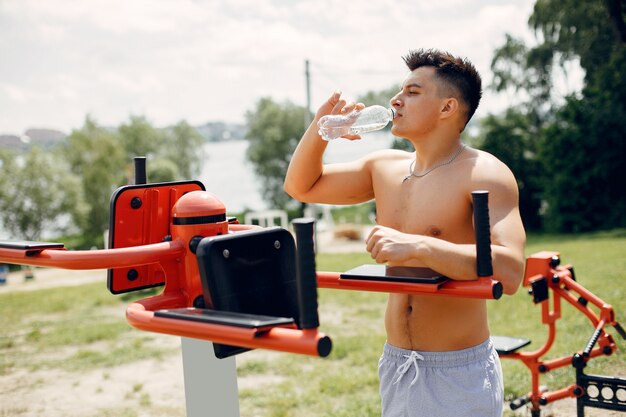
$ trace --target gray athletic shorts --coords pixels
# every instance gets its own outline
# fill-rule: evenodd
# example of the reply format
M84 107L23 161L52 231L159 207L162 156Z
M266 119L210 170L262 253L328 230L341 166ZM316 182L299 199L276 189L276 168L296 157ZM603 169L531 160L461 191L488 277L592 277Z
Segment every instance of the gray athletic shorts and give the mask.
M501 417L503 409L503 385L500 361L490 339L477 346L457 351L437 352L412 351L395 347L386 343L378 367L382 405L382 417L416 417L420 416L435 417Z

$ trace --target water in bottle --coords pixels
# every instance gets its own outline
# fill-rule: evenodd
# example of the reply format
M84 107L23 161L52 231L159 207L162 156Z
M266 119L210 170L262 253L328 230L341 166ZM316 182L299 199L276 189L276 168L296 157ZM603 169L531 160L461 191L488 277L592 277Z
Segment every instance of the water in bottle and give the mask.
M382 129L395 117L395 110L392 108L388 108L378 105L374 105L360 110L356 110L344 115L328 115L324 116L318 121L319 133L323 139L329 141L347 135L356 135Z

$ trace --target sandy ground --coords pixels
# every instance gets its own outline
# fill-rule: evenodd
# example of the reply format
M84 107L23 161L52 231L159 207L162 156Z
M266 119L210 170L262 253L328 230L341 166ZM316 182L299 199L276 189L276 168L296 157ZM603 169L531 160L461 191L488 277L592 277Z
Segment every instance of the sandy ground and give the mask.
M172 417L185 415L185 393L180 338L152 333L150 342L173 352L160 359L144 360L108 369L100 369L78 373L52 369L29 372L21 370L0 376L0 417L24 417L115 416L126 415L124 410L131 410L140 417L166 416ZM5 286L0 284L0 294L18 291L31 291L49 288L81 285L99 281L106 292L107 270L93 270L81 271L57 269L34 268L34 279L26 280L24 271L9 273ZM359 241L335 240L327 233L318 235L320 252L351 252L364 250L364 243ZM239 389L256 388L264 384L279 383L274 375L262 376L257 375L238 379ZM269 352L254 351L236 358L240 366L247 361L267 356ZM118 315L120 320L124 320L124 309L111 313ZM142 337L146 334L138 331L133 333L135 337Z
M365 241L372 227L364 227L355 230L357 238L353 240L342 238L337 238L330 232L318 232L316 236L316 248L319 253L346 253L365 252L366 248Z
M44 416L48 417L93 416L101 412L105 415L120 415L115 410L131 409L137 411L140 416L152 416L151 411L141 409L149 404L151 409L157 407L170 411L166 415L184 415L184 388L181 356L177 354L161 361L147 360L103 370L99 369L81 373L74 373L58 370L48 370L31 373L21 372L2 377L2 392L0 396L0 415L26 417ZM169 343L180 343L177 338L170 338ZM113 410L108 414L104 414L103 410Z
M112 416L135 415L142 417L164 416L173 417L185 415L185 400L180 338L152 333L150 342L166 348L172 353L160 359L149 359L111 368L75 373L59 370L46 370L31 372L19 371L0 376L0 417L25 417ZM15 291L28 291L54 287L80 285L92 282L101 282L106 292L106 270L80 271L49 269L35 269L34 280L25 281L23 271L9 274L7 285L0 286L0 293ZM318 235L320 252L355 252L364 250L363 240L354 241L340 240ZM574 399L566 399L547 406L541 416L567 417L576 415ZM239 388L250 388L279 382L273 377L254 376L238 379ZM253 351L237 357L238 365L257 358L263 358L272 352ZM585 415L590 417L619 416L624 414L602 410L588 409ZM530 416L530 412L525 408L513 414L509 411L505 415ZM120 320L124 320L123 307L111 314L119 314ZM145 333L137 331L130 337L144 337Z
M0 293L15 291L29 291L57 287L82 285L87 283L98 282L102 282L106 290L107 270L93 270L81 271L57 269L34 268L34 279L30 280L25 280L23 271L13 272L8 274L7 283L0 286Z
M0 376L0 417L25 417L114 416L127 415L124 410L131 410L140 417L166 416L172 417L185 415L185 394L180 337L150 333L150 344L171 352L158 359L148 359L110 368L93 370L78 373L55 369L42 370L31 372L21 370ZM6 285L0 286L0 293L15 291L29 291L48 288L80 285L93 282L101 282L106 292L106 270L78 271L36 268L34 272L34 279L25 281L23 272L10 273ZM255 388L267 383L277 383L276 377L271 375L266 378L259 376L239 378L238 383L240 389ZM237 360L241 364L268 353L250 352ZM124 321L124 305L111 312ZM135 331L130 337L140 338L147 336L145 332ZM90 350L99 347L90 345Z

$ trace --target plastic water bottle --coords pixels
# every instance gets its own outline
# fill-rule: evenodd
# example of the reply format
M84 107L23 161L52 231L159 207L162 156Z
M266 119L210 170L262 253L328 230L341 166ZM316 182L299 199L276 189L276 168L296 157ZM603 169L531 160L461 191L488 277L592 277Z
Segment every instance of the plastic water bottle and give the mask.
M382 129L395 117L395 110L392 108L388 108L378 105L374 105L360 110L356 110L344 115L328 115L324 116L318 121L319 133L325 141L329 141L347 135L356 135Z

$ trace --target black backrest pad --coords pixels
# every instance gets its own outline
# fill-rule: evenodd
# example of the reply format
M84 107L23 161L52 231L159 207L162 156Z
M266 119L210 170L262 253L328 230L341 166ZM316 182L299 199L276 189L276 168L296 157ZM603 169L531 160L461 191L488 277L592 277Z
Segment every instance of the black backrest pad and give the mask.
M295 244L292 235L285 229L276 227L232 233L232 234L203 238L196 251L206 305L217 310L291 318L299 320L297 297L295 253Z

